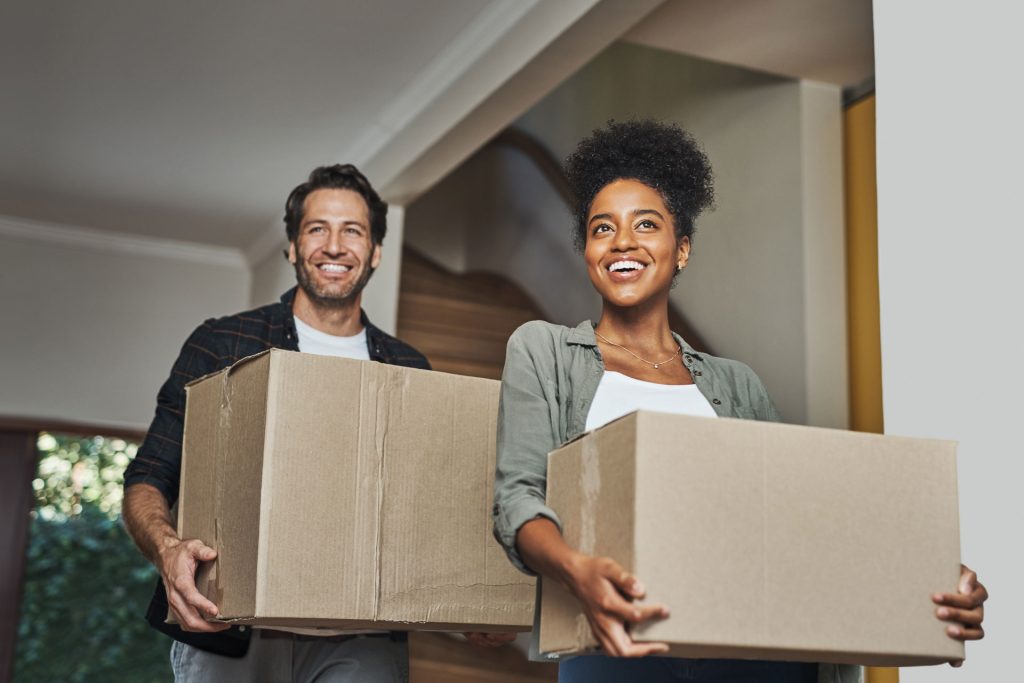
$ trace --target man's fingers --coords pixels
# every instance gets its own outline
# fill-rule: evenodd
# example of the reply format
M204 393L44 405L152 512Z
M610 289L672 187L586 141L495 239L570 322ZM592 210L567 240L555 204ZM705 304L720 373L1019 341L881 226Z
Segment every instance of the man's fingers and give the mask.
M980 625L983 621L984 617L984 612L983 608L978 608L971 610L966 610L949 607L940 607L935 610L937 618L946 621L957 622L962 624L974 626Z
M631 598L638 599L642 599L646 593L645 585L635 576L629 572L625 571L622 567L613 561L609 560L608 572L607 576L621 593Z
M219 611L216 605L199 592L191 575L181 574L174 579L174 588L181 596L184 601L191 606L201 610L212 617L218 616Z
M178 620L180 625L184 630L198 632L208 632L224 630L230 626L228 624L211 623L204 620L196 609L184 601L180 595L173 591L168 594L168 601L170 606Z

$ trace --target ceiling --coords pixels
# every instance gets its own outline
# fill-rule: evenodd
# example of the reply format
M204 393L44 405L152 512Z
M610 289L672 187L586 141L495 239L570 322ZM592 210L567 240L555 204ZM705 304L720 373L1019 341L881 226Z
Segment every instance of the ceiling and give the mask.
M849 87L859 86L874 76L872 0L668 0L623 37L626 41L795 78L806 79Z
M24 218L219 245L242 246L280 214L286 194L316 163L337 161L360 144L360 135L450 46L490 12L507 9L510 3L497 0L434 0L430 2L309 0L295 3L200 2L196 0L162 3L109 0L101 3L46 0L8 0L0 14L0 214Z
M246 250L251 263L280 245L283 198L315 164L347 160L361 165L394 199L410 198L430 185L630 27L629 41L783 74L849 85L872 72L870 0L545 0L304 0L292 3L201 2L192 0L161 4L111 0L102 3L12 0L0 4L0 216L145 238L157 238Z

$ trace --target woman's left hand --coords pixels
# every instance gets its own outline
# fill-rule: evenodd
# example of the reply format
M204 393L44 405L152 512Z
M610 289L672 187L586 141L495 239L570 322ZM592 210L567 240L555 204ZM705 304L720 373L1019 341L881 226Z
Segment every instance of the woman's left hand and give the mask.
M959 641L978 640L984 637L982 622L984 618L984 603L988 597L987 589L978 581L976 572L961 564L961 574L957 593L936 594L931 597L938 606L935 614L941 621L950 622L945 631L949 637ZM962 665L962 660L950 662L954 667Z
M467 641L474 645L481 647L490 647L488 648L500 647L513 641L516 637L516 633L493 633L471 632L467 632L463 634Z

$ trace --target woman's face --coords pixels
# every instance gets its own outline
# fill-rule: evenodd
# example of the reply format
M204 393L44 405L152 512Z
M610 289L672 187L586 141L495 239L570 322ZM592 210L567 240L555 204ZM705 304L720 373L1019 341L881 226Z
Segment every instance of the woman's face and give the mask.
M588 212L587 234L584 256L591 281L606 303L621 307L632 307L649 301L654 297L667 294L678 266L686 267L690 248L689 239L685 237L677 243L674 221L659 192L637 180L621 179L608 184L597 193Z

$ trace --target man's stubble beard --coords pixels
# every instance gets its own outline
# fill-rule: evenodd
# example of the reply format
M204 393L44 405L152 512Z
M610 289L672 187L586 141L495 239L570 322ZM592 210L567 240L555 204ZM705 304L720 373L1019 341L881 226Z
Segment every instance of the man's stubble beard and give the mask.
M302 260L297 260L294 264L297 280L299 285L314 305L325 308L345 308L357 299L373 274L374 269L368 265L364 265L358 279L347 288L336 294L327 293L318 290L314 281Z

